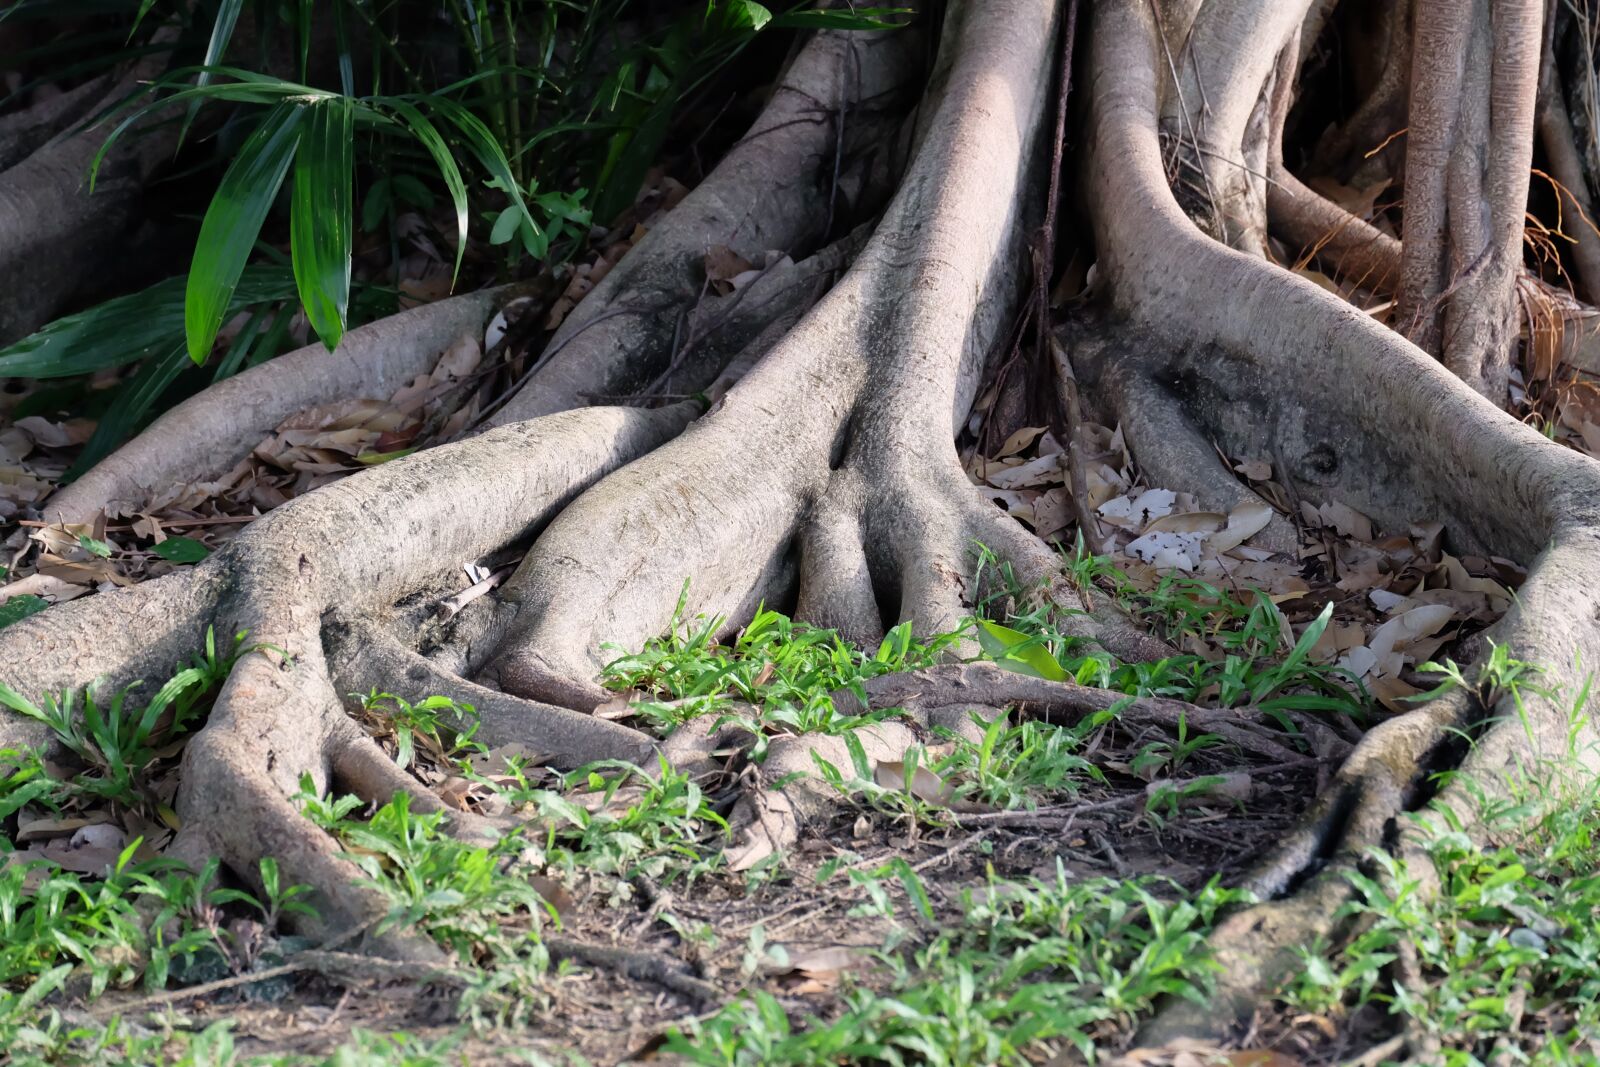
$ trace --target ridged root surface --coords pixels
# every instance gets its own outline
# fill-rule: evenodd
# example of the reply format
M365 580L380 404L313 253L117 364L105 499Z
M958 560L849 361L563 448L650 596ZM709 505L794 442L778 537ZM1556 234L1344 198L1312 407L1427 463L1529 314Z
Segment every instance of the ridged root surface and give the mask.
M1042 595L1064 598L1055 555L969 485L953 443L1022 293L1046 178L1058 5L1052 0L944 4L941 39L920 106L896 111L914 47L892 37L813 40L756 130L613 274L648 290L649 324L586 362L565 356L630 308L628 285L597 287L503 411L505 426L368 470L282 506L192 571L57 607L0 631L7 682L26 695L162 679L211 627L268 646L242 657L185 757L179 801L184 855L217 854L248 880L260 856L276 855L287 879L314 885L328 931L370 923L379 905L355 884L355 870L288 801L303 775L378 800L415 787L348 718L340 696L377 686L409 696L448 694L480 708L484 742L522 741L570 767L604 756L648 763L654 740L596 715L603 642L633 649L667 628L686 579L690 611L742 622L763 599L865 642L905 619L925 633L950 629L972 609L975 543L985 545ZM1171 63L1148 0L1101 0L1091 6L1085 128L1073 140L1096 245L1099 305L1066 335L1086 399L1120 418L1140 463L1229 507L1249 493L1220 468L1215 451L1264 457L1303 500L1348 502L1388 526L1437 519L1456 548L1506 556L1531 568L1516 604L1490 633L1572 699L1584 685L1576 665L1600 661L1600 467L1516 422L1418 348L1329 292L1257 255L1274 213L1265 185L1230 177L1203 233L1178 204L1163 168L1163 141L1187 128L1177 91L1203 74L1211 105L1200 148L1280 171L1281 87L1301 55L1301 19L1328 6L1243 0L1174 5L1164 29L1194 43ZM1153 1022L1148 1036L1215 1034L1246 1018L1293 961L1292 947L1330 929L1348 890L1341 874L1373 844L1408 849L1407 816L1441 802L1476 827L1472 783L1494 797L1530 774L1589 773L1590 729L1569 737L1568 705L1534 694L1521 716L1456 695L1383 723L1356 746L1329 789L1251 880L1264 901L1218 928L1221 1012L1174 1008ZM75 517L151 487L146 464L171 451L220 463L278 414L268 401L290 378L283 359L193 398L68 492ZM921 726L971 727L968 711L1028 706L1058 716L1106 706L1107 695L945 668L879 683L869 699L906 705L909 719L862 732L869 757L897 759ZM748 231L792 257L797 283L724 317L738 328L680 362L665 324L698 312L695 255ZM353 361L328 363L328 391L360 396L426 366L426 349L486 319L494 296L469 296L351 341ZM874 223L835 216L834 160L820 144L850 147L852 111L873 140L904 118L904 168ZM828 800L813 780L745 793L738 863L787 846ZM426 621L462 566L511 548L527 550L506 586L444 623ZM654 408L579 407L589 395L646 386L680 369L714 401ZM771 783L823 756L840 763L837 739L786 738L774 743L760 775ZM1161 655L1162 648L1110 617L1077 621L1125 659ZM1250 723L1215 720L1239 747L1275 758L1277 741ZM787 161L803 179L768 198L749 186ZM1126 712L1156 724L1203 712L1148 701ZM44 744L35 724L7 718L0 741ZM689 763L709 750L688 731L664 750ZM865 168L860 205L890 172ZM455 815L460 833L494 833L484 821ZM426 951L392 933L379 950ZM1439 770L1461 772L1440 791L1429 783Z

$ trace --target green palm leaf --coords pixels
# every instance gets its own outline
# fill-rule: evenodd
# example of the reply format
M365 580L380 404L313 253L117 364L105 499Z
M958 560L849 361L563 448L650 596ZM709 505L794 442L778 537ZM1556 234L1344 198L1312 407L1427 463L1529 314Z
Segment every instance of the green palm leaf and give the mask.
M303 133L303 107L286 101L276 105L242 147L223 178L202 222L186 290L185 317L188 354L198 364L204 362L221 326L233 292L267 214L287 174Z
M349 97L333 97L307 107L308 120L296 155L291 210L291 253L299 294L310 324L330 351L337 346L345 327L351 275L354 106Z
M466 244L468 225L468 203L466 186L459 168L445 140L431 120L409 100L393 98L384 101L400 118L433 159L442 176L455 208L457 227L456 255L453 278L459 273Z

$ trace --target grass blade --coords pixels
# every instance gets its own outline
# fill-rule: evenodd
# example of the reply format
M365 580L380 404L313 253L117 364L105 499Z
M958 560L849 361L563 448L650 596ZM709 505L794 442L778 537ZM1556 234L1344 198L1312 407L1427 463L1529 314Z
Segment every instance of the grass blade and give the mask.
M352 249L352 209L354 106L348 97L333 97L308 107L308 120L296 154L291 209L291 255L300 298L310 324L329 351L335 350L344 332L349 297Z
M222 323L235 287L268 212L289 169L302 133L302 107L286 102L276 105L253 135L245 143L224 176L202 222L186 291L185 318L188 352L196 364L204 363Z

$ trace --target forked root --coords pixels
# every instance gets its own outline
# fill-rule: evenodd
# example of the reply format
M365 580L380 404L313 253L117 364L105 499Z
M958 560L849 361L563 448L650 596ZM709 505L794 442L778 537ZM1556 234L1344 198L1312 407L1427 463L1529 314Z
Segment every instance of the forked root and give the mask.
M1245 1023L1295 965L1294 947L1331 932L1336 911L1350 891L1343 874L1379 845L1409 855L1417 837L1440 822L1433 805L1447 805L1475 837L1485 834L1477 800L1508 797L1534 783L1532 796L1558 804L1569 775L1593 773L1595 730L1573 714L1572 702L1587 689L1586 666L1600 654L1600 544L1593 532L1600 517L1600 464L1545 439L1504 414L1414 346L1320 288L1264 261L1228 250L1200 233L1181 212L1163 177L1156 130L1161 61L1147 5L1137 0L1112 0L1099 8L1093 50L1092 153L1088 161L1090 196L1111 297L1120 315L1161 341L1159 353L1131 372L1182 386L1172 394L1193 424L1230 454L1266 455L1302 499L1345 501L1393 528L1422 515L1441 520L1459 547L1523 560L1531 571L1513 607L1485 636L1546 669L1547 691L1514 700L1488 693L1493 715L1487 721L1470 694L1454 694L1371 730L1297 830L1259 866L1251 886L1267 900L1220 925L1211 942L1221 962L1218 993L1205 1011L1174 1004L1141 1033L1142 1040L1227 1036ZM1437 791L1434 774L1457 772Z
M681 407L649 411L598 407L516 425L381 466L298 499L264 518L192 571L27 619L0 633L0 661L8 664L8 684L31 697L101 682L158 681L184 660L210 626L225 635L248 633L249 650L235 663L207 723L186 747L177 804L189 852L221 857L236 874L254 883L260 858L274 856L285 877L317 890L317 935L376 923L382 907L332 839L305 820L288 800L306 779L319 793L335 783L375 802L406 791L427 811L443 806L397 770L347 716L327 658L331 647L347 669L368 662L348 654L349 627L339 617L384 616L402 598L532 533L585 485L678 432L690 411ZM524 736L574 740L559 761L573 764L591 756L603 736L622 743L607 755L631 755L639 746L631 731L594 724L586 733L570 734L572 712L557 711L555 727L528 726ZM373 947L408 957L433 950L405 935L381 935ZM494 834L495 826L461 813L450 813L453 831L476 839ZM493 727L514 731L507 708L490 708ZM149 619L122 638L116 625ZM515 711L537 717L543 709L526 705ZM371 653L382 663L386 646L376 642Z

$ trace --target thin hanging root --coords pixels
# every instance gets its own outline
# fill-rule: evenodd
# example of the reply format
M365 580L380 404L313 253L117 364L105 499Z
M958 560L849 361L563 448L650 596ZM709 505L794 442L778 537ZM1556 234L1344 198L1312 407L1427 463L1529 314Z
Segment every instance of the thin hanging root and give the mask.
M1542 667L1555 699L1539 694L1500 699L1485 723L1466 693L1429 704L1370 731L1295 832L1258 869L1253 887L1269 901L1223 922L1210 941L1222 963L1219 991L1203 1012L1173 1004L1142 1033L1143 1040L1227 1035L1269 997L1294 960L1293 947L1327 935L1348 889L1343 876L1368 848L1382 845L1414 859L1417 836L1444 822L1430 807L1445 804L1471 837L1486 835L1478 800L1562 803L1567 785L1595 773L1594 726L1572 718L1572 702L1587 689L1586 666L1600 658L1599 464L1539 436L1500 411L1418 349L1326 291L1269 263L1224 248L1197 231L1166 188L1156 130L1159 73L1156 31L1144 0L1108 0L1099 9L1092 55L1096 92L1090 116L1088 193L1108 289L1119 312L1167 350L1133 372L1206 382L1211 390L1187 410L1230 453L1272 455L1305 500L1343 500L1391 529L1423 515L1441 520L1455 545L1525 561L1531 570L1511 609L1485 636ZM1434 784L1440 771L1457 772L1442 788Z
M1301 44L1297 35L1281 51L1272 90L1268 134L1268 169L1267 208L1272 230L1308 259L1314 255L1329 263L1335 272L1362 289L1391 293L1398 283L1401 266L1400 242L1304 185L1283 162L1283 134L1293 96ZM1391 27L1389 32L1409 39L1402 29Z
M401 386L434 368L440 353L463 334L480 338L494 307L514 292L510 287L459 296L406 311L349 331L333 354L318 342L217 383L165 413L140 434L51 498L43 510L52 522L91 523L114 501L136 511L158 490L187 482L202 481L223 475L289 417L316 405L357 398L389 399Z

